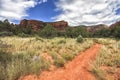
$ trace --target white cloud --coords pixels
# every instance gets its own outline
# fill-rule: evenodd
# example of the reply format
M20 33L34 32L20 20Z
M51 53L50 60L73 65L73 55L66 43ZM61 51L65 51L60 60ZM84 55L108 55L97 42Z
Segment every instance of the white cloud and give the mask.
M47 0L40 0L39 2L40 4L43 3L47 2Z
M12 21L13 20L19 20L27 16L30 16L27 14L27 10L32 7L36 7L34 6L37 5L40 1L40 3L47 2L47 0L0 0L0 20L6 19L6 18Z
M116 10L120 8L120 0L58 0L60 1L56 2L56 8L57 6L56 10L59 10L63 12L59 15L52 18L56 20L56 21L61 20L65 20L69 22L69 25L75 26L78 25L88 25L103 24L108 24L108 25L118 20L120 20L120 15L116 15Z

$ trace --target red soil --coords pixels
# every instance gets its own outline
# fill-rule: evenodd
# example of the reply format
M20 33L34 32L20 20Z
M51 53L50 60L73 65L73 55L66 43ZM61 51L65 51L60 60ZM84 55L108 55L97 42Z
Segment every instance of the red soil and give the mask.
M22 80L95 80L95 78L89 71L89 63L95 59L96 55L99 51L101 47L101 46L100 44L96 44L90 48L84 52L83 52L79 55L75 57L72 61L66 64L64 68L60 68L55 70L49 71L43 71L38 77L34 75L25 76Z

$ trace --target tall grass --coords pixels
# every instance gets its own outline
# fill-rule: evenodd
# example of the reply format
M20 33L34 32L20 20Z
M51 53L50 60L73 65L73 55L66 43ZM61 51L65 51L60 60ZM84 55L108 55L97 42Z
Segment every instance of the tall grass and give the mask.
M37 53L51 52L53 51L58 53L62 48L64 50L62 51L70 52L70 53L74 52L78 53L77 52L81 51L86 47L88 47L93 44L93 41L92 40L88 40L88 38L85 42L81 43L77 43L76 40L77 39L65 38L60 38L46 39L35 37L28 38L12 37L3 37L5 38L0 38L1 40L2 41L7 44L12 46L8 48L7 47L7 52L14 52L27 51Z
M70 60L71 60L82 51L86 50L88 48L95 43L91 40L93 39L84 39L86 40L82 42L84 43L79 43L75 40L77 39L67 38L60 38L46 39L38 37L20 38L22 37L0 37L0 73L0 80L15 80L22 76L30 74L38 74L43 70L49 69L50 65L54 65L57 67L63 67L66 62ZM42 54L46 53L52 57L53 61L53 63L50 63L50 61L45 59L42 55Z
M110 68L115 69L120 68L120 41L119 41L112 39L100 39L102 40L97 40L101 42L100 43L104 44L101 50L100 51L99 55L97 56L96 60L92 66L92 71L96 76L97 74L97 78L99 78L101 80L114 80L109 78L111 77L109 76L108 78L107 75L110 75L111 70ZM107 70L103 70L102 67L104 67L108 68ZM119 76L120 79L120 75L119 74L115 74L117 75ZM114 75L115 73L115 71L112 72ZM105 75L100 75L103 74Z
M36 60L34 57L35 55L28 53L25 52L21 53L6 53L1 51L0 54L0 72L1 70L0 75L0 80L16 80L21 76L27 75L30 74L37 74L41 72L41 71L49 68L49 61L48 63L45 59L41 58L43 57L37 56Z

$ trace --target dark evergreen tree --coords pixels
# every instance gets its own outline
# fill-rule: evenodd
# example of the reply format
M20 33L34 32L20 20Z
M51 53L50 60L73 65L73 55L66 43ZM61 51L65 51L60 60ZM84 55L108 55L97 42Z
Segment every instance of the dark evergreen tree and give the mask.
M77 38L80 34L82 37L88 37L89 35L89 34L86 28L81 26L77 27L76 27L74 31L75 38L76 36Z
M43 37L48 38L52 38L57 36L57 32L55 28L50 25L47 25L47 27L46 25L42 31L40 31L40 36Z
M65 31L66 36L71 38L75 38L75 36L74 29L71 27L67 27Z
M112 37L119 38L120 38L120 26L116 26L118 27L115 27L111 29L111 33Z
M93 35L93 37L110 37L111 35L110 36L111 32L110 29L106 28L99 30L94 32Z

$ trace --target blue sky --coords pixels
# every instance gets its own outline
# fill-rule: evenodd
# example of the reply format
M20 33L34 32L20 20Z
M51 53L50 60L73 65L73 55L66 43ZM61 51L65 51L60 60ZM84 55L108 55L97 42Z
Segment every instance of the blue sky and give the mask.
M55 7L56 8L54 1L55 3L55 0L48 0L47 2L40 4L36 5L34 8L30 8L28 11L29 17L28 15L27 19L35 19L49 22L53 21L52 17L55 16L59 15L60 13L60 11L55 11Z
M109 25L117 21L120 21L120 0L0 0L0 20L9 19L11 22L18 23L23 19L31 19L40 20L46 22L58 21L63 20L67 21L71 26L82 25L90 25L105 24Z

